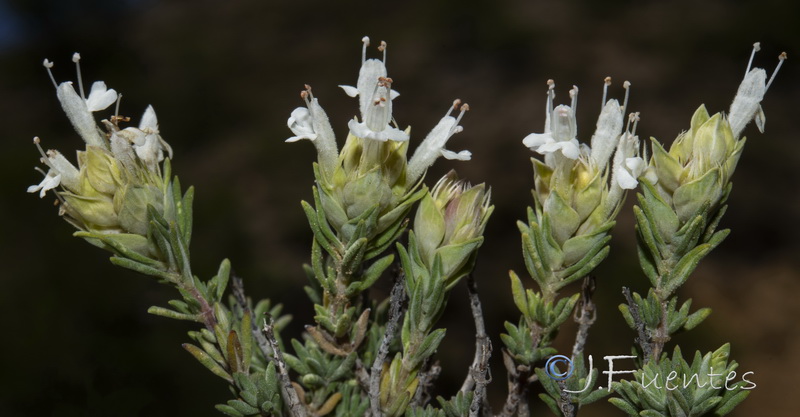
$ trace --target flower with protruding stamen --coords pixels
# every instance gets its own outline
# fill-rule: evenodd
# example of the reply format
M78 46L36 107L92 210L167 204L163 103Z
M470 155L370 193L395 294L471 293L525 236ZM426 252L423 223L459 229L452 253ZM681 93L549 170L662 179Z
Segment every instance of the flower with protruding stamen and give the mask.
M369 38L365 36L362 40L362 63L356 87L341 85L340 87L350 96L359 98L361 121L351 120L348 125L352 134L361 138L382 141L390 140L397 141L407 141L409 135L396 127L389 126L392 119L392 102L399 94L391 89L392 79L387 77L387 71L385 65L387 44L382 41L379 49L383 54L383 60L373 59L366 59L366 49L370 42Z
M460 100L455 100L452 106L445 115L417 148L408 165L408 177L410 182L416 181L424 172L429 167L441 156L451 160L459 160L466 161L471 159L471 154L468 150L463 150L457 153L444 148L448 140L455 134L460 132L464 129L458 124L469 107L466 103L462 104ZM452 110L460 110L458 117L451 117Z
M53 190L61 203L60 214L82 232L81 236L90 242L105 247L119 245L148 256L158 252L147 238L150 222L148 210L153 209L167 219L176 208L165 209L171 200L171 183L163 178L160 164L164 159L165 150L171 157L172 150L160 135L157 119L152 106L148 106L138 127L120 128L118 123L129 119L116 115L102 122L107 131L102 131L97 124L92 113L109 107L119 97L114 90L108 90L102 81L94 82L88 98L83 98L83 85L80 75L80 55L76 53L73 57L78 73L80 96L70 81L56 85L58 98L66 114L81 137L86 143L86 149L77 153L77 167L56 150L43 151L38 137L34 142L42 156L41 161L49 168L42 183L28 188L28 192L39 192L42 198L47 190ZM55 80L50 70L53 65L48 59L43 62L54 84Z
M294 135L287 142L309 139L316 147L318 155L316 176L321 207L332 228L346 238L355 230L354 221L374 208L379 213L376 225L367 227L374 236L388 229L394 230L410 209L412 203L421 197L421 180L428 167L440 156L450 159L470 160L470 151L455 152L445 149L448 139L463 129L458 124L469 106L458 101L439 122L420 145L411 159L407 159L409 129L400 130L392 116L393 101L399 94L391 88L393 80L387 77L386 63L386 42L381 42L379 49L383 54L382 60L366 58L369 38L363 37L361 65L356 86L340 86L348 96L359 98L360 117L348 121L349 134L340 152L327 117L308 86L301 94L307 107L295 109L287 121L287 125ZM457 117L451 115L454 110L460 111Z
M757 42L753 47L753 51L743 80L732 103L728 117L721 113L710 115L704 105L700 106L692 117L689 130L680 134L667 152L657 140L653 139L653 153L648 170L647 178L665 204L670 205L677 213L679 221L684 222L696 216L698 210L704 208L710 212L716 210L726 197L726 190L745 144L746 138L740 136L746 125L755 119L760 132L764 127L764 115L760 103L786 56L783 52L779 57L779 63L768 82L764 69L751 67L754 54L761 48Z
M532 232L542 234L539 238L543 245L556 244L555 252L545 260L549 263L543 269L558 275L581 262L587 262L586 256L595 256L606 240L627 189L635 188L644 165L641 161L635 123L623 132L623 117L625 106L613 99L604 101L590 145L578 142L574 109L577 105L578 91L576 86L570 92L571 104L553 107L555 83L549 79L545 133L532 134L525 138L524 144L545 157L543 161L533 158L535 185L534 189L535 207L529 218ZM626 103L630 84L625 81ZM606 77L604 91L608 88L611 79ZM553 278L538 277L544 281Z
M286 123L295 136L288 138L285 142L295 142L302 139L307 139L313 142L318 154L318 160L325 177L332 175L339 157L335 136L326 113L320 105L318 99L313 96L310 85L306 85L305 90L301 92L301 98L306 102L306 107L299 107L294 110Z

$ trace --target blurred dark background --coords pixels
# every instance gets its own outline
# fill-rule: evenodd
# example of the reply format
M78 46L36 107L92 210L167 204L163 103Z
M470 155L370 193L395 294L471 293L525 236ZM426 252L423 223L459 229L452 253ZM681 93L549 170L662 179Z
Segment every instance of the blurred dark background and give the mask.
M622 80L633 83L630 109L643 113L638 134L672 142L701 102L713 112L726 110L742 78L753 41L763 42L755 63L771 72L784 49L791 58L763 102L768 121L763 136L752 125L744 132L750 139L734 180L735 185L723 226L734 229L728 240L702 263L680 295L694 299L694 307L711 306L715 313L695 331L675 339L686 352L714 350L728 340L742 371L752 370L758 387L734 415L795 416L800 343L799 187L800 144L795 129L800 72L793 58L800 41L800 5L790 1L452 1L425 2L279 1L0 1L0 116L3 130L0 256L0 416L216 415L213 405L229 399L225 386L179 347L193 326L148 315L146 308L172 298L171 289L110 265L104 253L70 236L72 229L56 215L51 196L41 201L24 188L41 180L32 136L72 157L83 144L65 119L40 61L53 59L56 80L75 80L71 53L81 51L85 82L101 80L125 95L121 112L137 119L148 103L155 106L163 135L175 149L174 167L184 183L197 186L193 251L196 272L208 279L222 258L229 256L252 297L282 300L296 318L288 335L297 337L302 324L311 322L311 305L302 293L305 278L299 265L306 261L311 239L298 201L311 198L313 148L310 143L286 144L288 114L301 103L298 93L308 82L330 115L341 141L358 106L335 86L356 83L362 35L389 42L388 70L402 96L395 102L395 115L401 126L412 125L412 141L417 144L457 97L471 103L462 133L452 139L451 150L470 149L475 159L467 164L442 161L429 173L429 184L452 167L469 180L491 184L496 210L488 228L477 276L497 359L503 320L516 320L507 279L509 268L524 272L515 221L523 218L532 185L529 153L520 143L525 134L542 131L547 78L555 78L561 102L572 84L580 85L579 138L588 142L600 107L603 76L613 76L612 96L622 98ZM632 217L628 206L620 215L609 258L597 269L599 316L586 349L598 361L603 355L627 353L634 337L617 312L623 284L641 292L647 287L637 267ZM472 356L472 327L464 287L455 289L448 312L441 394L453 395ZM505 397L505 371L495 362L490 394L495 405ZM581 415L620 415L619 411L604 402L586 409ZM574 330L568 325L556 345L571 347ZM374 294L383 295L390 284L381 281Z

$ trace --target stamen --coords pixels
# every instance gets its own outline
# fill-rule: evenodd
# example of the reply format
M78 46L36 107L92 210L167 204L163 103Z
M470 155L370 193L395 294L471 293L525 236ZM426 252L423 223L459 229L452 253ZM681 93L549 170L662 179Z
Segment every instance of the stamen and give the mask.
M447 117L451 115L454 110L458 110L458 108L462 105L462 101L459 99L455 99L450 107L449 107L447 112L444 117Z
M362 49L362 65L366 60L366 49L369 45L370 44L370 40L368 36L364 36L361 40L363 44Z
M122 94L118 94L115 108L114 117L115 120L119 120L120 119L119 115L119 111L122 97Z
M554 80L550 79L547 80L548 89L547 96L548 94L547 103L547 113L550 114L553 112L553 102L555 97L555 93L554 91L555 85Z
M379 44L378 50L383 53L383 61L384 65L386 64L387 52L386 54L387 44L385 41L381 41L380 46Z
M601 108L601 112L607 101L607 96L608 88L611 84L611 77L607 75L604 80L603 94L602 99Z
M629 116L626 128L626 132L630 132L629 133L631 136L635 136L635 133L637 129L638 123L640 119L640 112L632 112ZM631 122L633 124L632 131L630 128Z
M85 96L81 73L81 70L79 62L81 58L79 52L78 54L77 52L73 54L72 60L76 65L77 75L79 87L80 94L83 99L86 100L86 96Z
M44 59L43 64L43 65L46 69L51 80L54 86L54 87L58 88L58 86L56 82L52 73L51 69L54 65L55 64L47 59Z
M631 84L630 82L626 80L623 84L623 88L625 89L625 94L622 112L625 115L628 104Z
M571 100L571 107L573 111L573 115L577 113L577 106L578 90L579 90L577 86L573 85L573 87L569 92L569 93Z
M760 42L757 42L753 44L753 49L752 49L748 64L746 69L745 76L749 73L752 65L755 53L759 51L760 49Z
M33 137L33 142L38 150L42 156L43 157L39 160L44 164L46 165L50 168L55 170L55 169L51 163L50 163L48 155L43 149L41 146L40 142L41 142L39 137Z
M765 88L765 92L767 91L774 80L779 70L783 64L783 63L788 57L786 52L783 52L778 56L779 62L772 74Z
M459 109L460 111L459 115L456 118L456 120L452 128L450 129L449 136L451 136L457 133L460 133L463 129L459 124L464 115L470 108L467 103L461 104ZM460 100L456 100L459 102L460 104ZM456 104L454 101L454 105Z
M312 89L310 85L306 84L304 84L304 88L305 88L300 94L301 98L303 99L306 104L306 106L310 109L311 105L310 100L314 100L313 99Z

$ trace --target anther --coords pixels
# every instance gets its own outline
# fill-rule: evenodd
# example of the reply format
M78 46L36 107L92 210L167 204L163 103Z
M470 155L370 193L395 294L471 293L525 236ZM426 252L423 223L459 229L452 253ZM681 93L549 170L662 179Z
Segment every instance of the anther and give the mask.
M463 131L463 127L459 126L459 124L464 115L469 109L469 105L466 103L461 104L461 101L458 99L454 101L454 108L457 103L460 105L459 108L460 113L456 118L455 122L450 130L449 135L450 136Z
M33 142L38 150L42 156L40 160L41 162L51 168L55 169L51 164L49 160L48 153L46 153L43 149L41 145L41 142L39 137L33 137Z
M86 99L82 79L81 70L79 62L81 58L80 54L76 52L73 55L72 60L76 65L77 77L78 79L79 89L81 96L85 101Z
M608 76L604 78L603 97L602 95L601 112L603 108L604 107L607 100L607 96L608 88L611 84L611 78L612 77Z
M745 75L749 74L754 59L755 53L759 51L760 49L760 42L754 42L753 47L746 70Z
M383 60L384 66L386 63L387 54L386 50L387 48L387 44L385 41L381 41L380 45L378 46L378 50L383 53Z
M783 63L788 57L786 52L783 52L778 56L779 62L772 74L765 88L765 92L767 91L774 80L779 70L783 64Z
M51 80L54 86L54 87L58 88L58 86L55 80L51 70L55 64L47 59L44 59L43 64L43 65L46 69Z
M576 114L577 110L577 104L578 92L579 90L577 86L573 85L573 89L569 90L569 94L571 99L571 107L573 111L573 114Z
M369 45L370 44L370 40L368 36L364 36L361 40L363 44L362 49L362 63L366 61L366 49Z
M551 114L553 110L553 101L555 97L555 91L554 93L555 84L553 79L548 79L547 82L548 87L547 98L547 114Z
M637 129L638 123L640 119L640 112L633 112L629 114L628 121L626 128L626 132L629 132L630 136L634 136ZM632 125L633 123L632 131L630 128L631 123Z
M628 104L630 91L631 83L627 80L623 82L623 87L625 90L625 94L622 111L625 115Z

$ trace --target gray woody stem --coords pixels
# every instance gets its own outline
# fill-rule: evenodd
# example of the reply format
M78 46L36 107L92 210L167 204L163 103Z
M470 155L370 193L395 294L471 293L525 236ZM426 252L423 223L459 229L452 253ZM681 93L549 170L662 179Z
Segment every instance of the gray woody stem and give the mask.
M636 341L642 349L645 358L650 358L652 352L649 339L647 336L644 322L643 322L637 305L633 300L630 291L627 287L623 287L622 293L625 297L638 334Z
M269 361L273 360L273 352L264 334L258 326L258 318L254 318L251 321L251 332L257 344L265 359ZM236 276L232 276L232 292L237 302L244 312L250 309L249 308L243 286L243 280Z
M307 414L297 395L296 391L292 384L288 374L288 369L274 333L274 320L270 318L264 321L263 333L267 340L271 349L274 354L272 359L277 368L279 376L282 396L284 401L287 405L289 410L289 414L293 417L306 417Z
M378 352L371 368L369 386L370 409L372 417L377 417L382 415L380 408L380 389L381 373L384 363L389 352L389 348L397 329L397 325L400 319L402 303L405 297L404 280L404 275L400 274L398 277L390 293L390 308L385 333L380 344Z
M590 328L596 320L596 310L595 305L592 300L592 296L595 289L595 277L590 275L585 278L583 282L581 296L578 307L575 312L574 319L579 326L575 342L573 346L571 359L574 361L577 356L583 353Z
M596 309L592 300L592 296L595 289L595 279L592 275L584 278L582 286L580 302L574 314L574 320L579 326L572 352L571 358L574 362L578 355L582 354L587 340L590 328L596 319ZM566 385L564 381L558 381L562 397L558 400L558 405L564 417L576 417L578 409L571 401L571 395L565 391Z
M481 303L477 291L477 285L471 273L467 278L467 286L469 293L471 309L476 328L476 340L475 355L467 377L462 385L460 392L465 394L470 391L473 391L473 398L470 407L470 417L477 417L484 404L486 392L486 386L491 379L488 363L492 350L492 345L490 340L486 333Z

